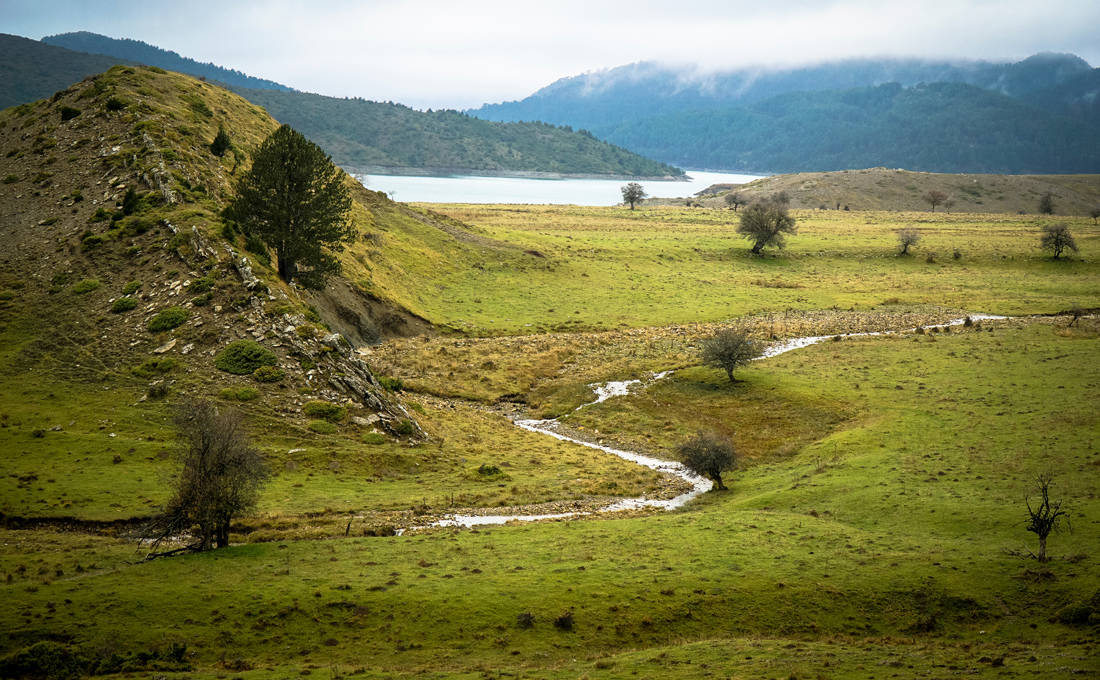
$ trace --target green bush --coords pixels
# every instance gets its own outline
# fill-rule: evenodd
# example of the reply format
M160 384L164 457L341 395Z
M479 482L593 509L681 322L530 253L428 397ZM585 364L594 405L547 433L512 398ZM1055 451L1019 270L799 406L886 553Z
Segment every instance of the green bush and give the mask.
M148 322L147 327L150 332L160 332L173 329L181 325L189 318L189 311L179 306L173 306L160 311Z
M132 368L131 372L134 376L146 379L165 374L172 370L176 365L175 360L168 358L152 358L146 360L140 365Z
M407 436L413 434L415 431L415 427L410 420L400 420L393 428L394 432L398 434Z
M334 434L337 430L336 426L329 422L324 420L313 420L308 425L308 429L319 434Z
M215 280L212 275L210 275L193 280L189 286L189 292L197 294L204 293L212 289L215 284Z
M254 371L252 375L255 380L262 383L271 383L281 381L285 376L285 372L274 366L261 366Z
M256 388L250 387L244 387L240 388L228 388L224 389L219 392L219 397L225 400L238 401L250 401L260 397L260 392Z
M79 116L81 114L80 110L70 106L62 106L60 109L61 121L67 121Z
M2 180L4 184L11 184L15 183L19 181L19 177L14 174L8 174Z
M106 101L106 108L110 111L119 111L127 107L127 102L120 98L113 96Z
M51 641L40 641L31 646L12 653L0 659L0 677L9 678L43 678L49 680L58 680L81 677L87 669L87 661L79 656L71 649L62 643Z
M112 213L104 208L102 207L98 207L89 220L89 222L93 223L97 222L104 221L110 218Z
M96 234L90 234L82 237L82 250L91 250L101 245L105 239L103 236Z
M112 305L111 312L117 314L132 310L137 306L137 300L131 297L125 297L125 296L116 299Z
M137 291L137 290L141 288L141 281L134 280L129 282L123 287L122 292L123 295L130 295Z
M330 422L338 422L344 418L346 414L346 408L325 401L317 400L307 402L304 406L304 411L306 415L315 418L321 418Z
M363 443L370 445L380 445L386 442L385 436L376 432L368 432L363 435L362 438Z
M96 279L83 279L72 287L72 292L76 294L85 294L94 291L100 287L100 281Z
M392 392L398 392L403 390L403 381L399 378L393 378L379 375L378 380L381 386L385 389Z
M250 340L240 340L227 345L215 358L215 366L222 371L238 375L248 375L253 373L262 366L273 366L277 364L278 360L275 354L258 343Z

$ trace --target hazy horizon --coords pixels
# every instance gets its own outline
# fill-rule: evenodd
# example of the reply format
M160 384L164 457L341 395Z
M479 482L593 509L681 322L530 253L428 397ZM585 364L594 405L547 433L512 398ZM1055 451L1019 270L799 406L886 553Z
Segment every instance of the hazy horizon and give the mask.
M782 7L762 7L748 3L703 2L687 14L680 5L637 1L626 14L619 5L575 1L547 4L483 1L456 5L439 1L384 3L333 2L314 8L295 0L272 3L193 3L186 14L165 2L118 0L94 4L71 0L3 0L0 31L32 38L82 30L118 38L132 38L192 58L323 95L399 102L415 108L473 108L482 104L521 99L559 79L641 62L696 68L702 73L739 68L781 68L854 58L914 58L938 60L1017 61L1039 52L1074 53L1092 64L1100 63L1100 44L1092 34L1100 19L1100 3L1077 0L1057 0L1040 6L1020 0L1002 1L935 2L886 7L864 0L784 3Z

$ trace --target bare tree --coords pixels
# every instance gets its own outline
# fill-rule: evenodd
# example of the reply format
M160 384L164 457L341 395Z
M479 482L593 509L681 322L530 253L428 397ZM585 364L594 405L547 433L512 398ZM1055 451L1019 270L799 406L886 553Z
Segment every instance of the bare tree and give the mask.
M722 473L733 469L737 466L736 453L732 444L727 438L711 433L700 432L679 446L677 452L681 461L686 468L695 474L709 478L714 482L716 490L726 490L722 477Z
M898 241L901 248L900 255L909 255L909 248L916 245L920 240L921 236L919 230L912 228L904 228L897 231L897 235Z
M622 196L624 202L629 204L631 210L634 210L635 204L640 202L647 197L647 194L642 186L635 182L631 182L621 187Z
M747 333L738 329L722 329L709 338L703 339L701 345L701 355L704 364L725 370L731 383L738 381L732 376L735 369L762 355L763 349L760 344L749 338Z
M1054 214L1055 208L1053 198L1053 192L1048 191L1041 195L1038 208L1041 214Z
M930 204L932 212L935 212L935 208L946 201L948 197L946 193L938 190L930 190L921 197Z
M742 195L738 192L732 191L726 195L724 199L727 207L731 208L736 212L740 206L745 205L746 201Z
M746 212L741 214L740 221L737 232L747 239L753 241L752 253L759 255L763 247L773 245L779 248L783 248L785 244L783 233L788 233L792 234L796 233L796 220L788 214L786 204L780 200L774 198L751 204L746 208Z
M1053 225L1046 225L1042 227L1040 234L1040 247L1045 250L1049 250L1053 252L1054 259L1058 259L1065 250L1067 249L1077 252L1078 248L1073 237L1065 223L1061 223Z
M200 550L228 546L230 525L233 517L253 507L260 489L271 474L261 453L251 445L238 413L234 411L220 411L212 402L197 400L180 405L174 418L180 434L180 445L177 460L179 466L174 485L174 492L161 517L154 522L152 528L158 542L169 536L191 531L199 541L189 549Z
M1039 551L1036 557L1041 564L1049 561L1046 552L1046 544L1048 536L1062 526L1068 516L1066 511L1062 510L1062 501L1051 503L1049 496L1049 489L1053 479L1053 474L1049 472L1044 472L1037 477L1035 490L1039 493L1040 497L1036 506L1032 508L1032 501L1030 497L1025 498L1028 512L1027 530L1036 534L1039 539Z

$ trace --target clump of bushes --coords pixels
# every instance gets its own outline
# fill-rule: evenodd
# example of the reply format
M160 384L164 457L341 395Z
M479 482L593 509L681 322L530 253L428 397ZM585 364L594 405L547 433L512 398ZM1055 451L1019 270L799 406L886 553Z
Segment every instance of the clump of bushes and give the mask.
M378 379L379 384L385 389L392 392L397 392L402 391L404 387L403 382L400 378L394 378L383 376L379 376Z
M370 445L380 445L386 442L385 436L376 432L368 432L363 435L362 438L363 443Z
M119 111L125 109L127 105L126 101L118 97L112 96L106 102L106 108L110 111Z
M574 626L574 617L572 611L567 610L558 615L554 620L553 625L560 630L567 631L571 631Z
M517 627L524 629L528 629L533 627L535 620L535 615L530 612L522 612L517 615Z
M173 306L164 309L157 313L147 324L147 329L151 332L160 332L173 329L183 324L189 317L189 313L187 309L177 306Z
M211 290L215 284L215 279L210 275L193 280L189 286L189 291L196 294L203 293Z
M72 292L76 294L85 294L94 291L100 287L100 281L96 279L83 279L72 287Z
M247 340L238 340L226 346L215 358L215 366L222 371L238 375L250 375L262 366L275 366L278 362L277 356L272 352L255 341Z
M252 377L257 381L263 383L271 383L281 381L285 376L285 372L277 367L265 365L258 368L253 372Z
M145 361L141 364L131 369L131 373L137 377L148 379L160 375L166 374L174 368L177 362L170 358L152 358Z
M225 400L242 402L254 400L260 396L260 392L256 388L250 387L244 387L242 388L225 388L219 392L219 397Z
M116 299L112 305L111 312L117 314L126 312L134 309L137 305L137 300L134 298L125 296Z
M346 414L346 408L325 401L317 400L313 400L306 403L303 408L305 414L313 418L319 418L333 423L338 422L344 418Z
M308 428L312 431L319 434L332 434L338 430L335 425L325 420L314 420L309 423Z
M61 121L67 121L79 116L81 114L80 110L70 106L62 106L60 109Z
M403 419L394 425L392 429L396 434L405 436L412 435L415 431L415 427L411 421L406 419Z

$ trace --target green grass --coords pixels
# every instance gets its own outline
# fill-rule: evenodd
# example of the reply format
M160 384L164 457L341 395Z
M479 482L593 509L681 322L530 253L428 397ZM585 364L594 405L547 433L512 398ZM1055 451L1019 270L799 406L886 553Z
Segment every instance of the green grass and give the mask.
M436 285L420 295L418 306L433 320L470 332L494 334L627 327L713 321L767 311L853 308L864 310L889 304L935 304L960 309L1005 314L1056 312L1074 303L1086 307L1100 306L1100 232L1085 218L960 214L812 211L795 211L799 231L782 251L769 250L764 258L751 257L747 242L735 235L737 216L732 211L662 207L635 210L566 206L505 206L431 205L436 210L484 229L485 235L516 247L459 267L442 265L427 278ZM1071 262L1053 262L1038 249L1038 225L1054 221L1068 222L1082 251ZM917 227L923 238L911 257L897 257L896 229ZM935 264L925 262L927 253L936 252ZM956 247L963 257L951 259ZM532 249L545 257L525 254Z
M126 652L186 640L198 666L212 669L227 643L263 677L302 668L370 668L379 673L469 673L510 668L536 677L662 675L696 678L687 661L730 671L734 651L752 672L791 674L822 672L844 678L889 671L911 678L928 662L996 674L987 658L1000 658L1013 672L1096 672L1097 647L1087 630L1048 622L1058 608L1100 590L1100 571L1091 552L1100 541L1094 471L1099 460L1097 412L1078 397L1100 384L1095 356L1096 330L1067 331L1042 323L939 337L880 338L819 345L761 363L743 376L754 388L842 403L851 417L830 435L796 453L762 457L729 479L730 493L711 494L680 512L630 518L503 527L478 531L436 531L403 537L256 544L146 564L120 564L75 581L25 571L5 587L18 604L0 617L10 648L50 631L89 645L105 639ZM1011 553L1034 546L1023 528L1023 498L1035 473L1049 467L1058 473L1057 494L1073 512L1074 532L1051 539L1053 580L1032 580L1035 562ZM52 568L56 551L24 550L18 559ZM549 621L571 609L577 624L571 633L555 629ZM693 380L706 384L712 377L690 372L671 388L690 394ZM520 630L515 618L524 611L535 615L535 626ZM736 408L724 414L736 426L740 415Z

